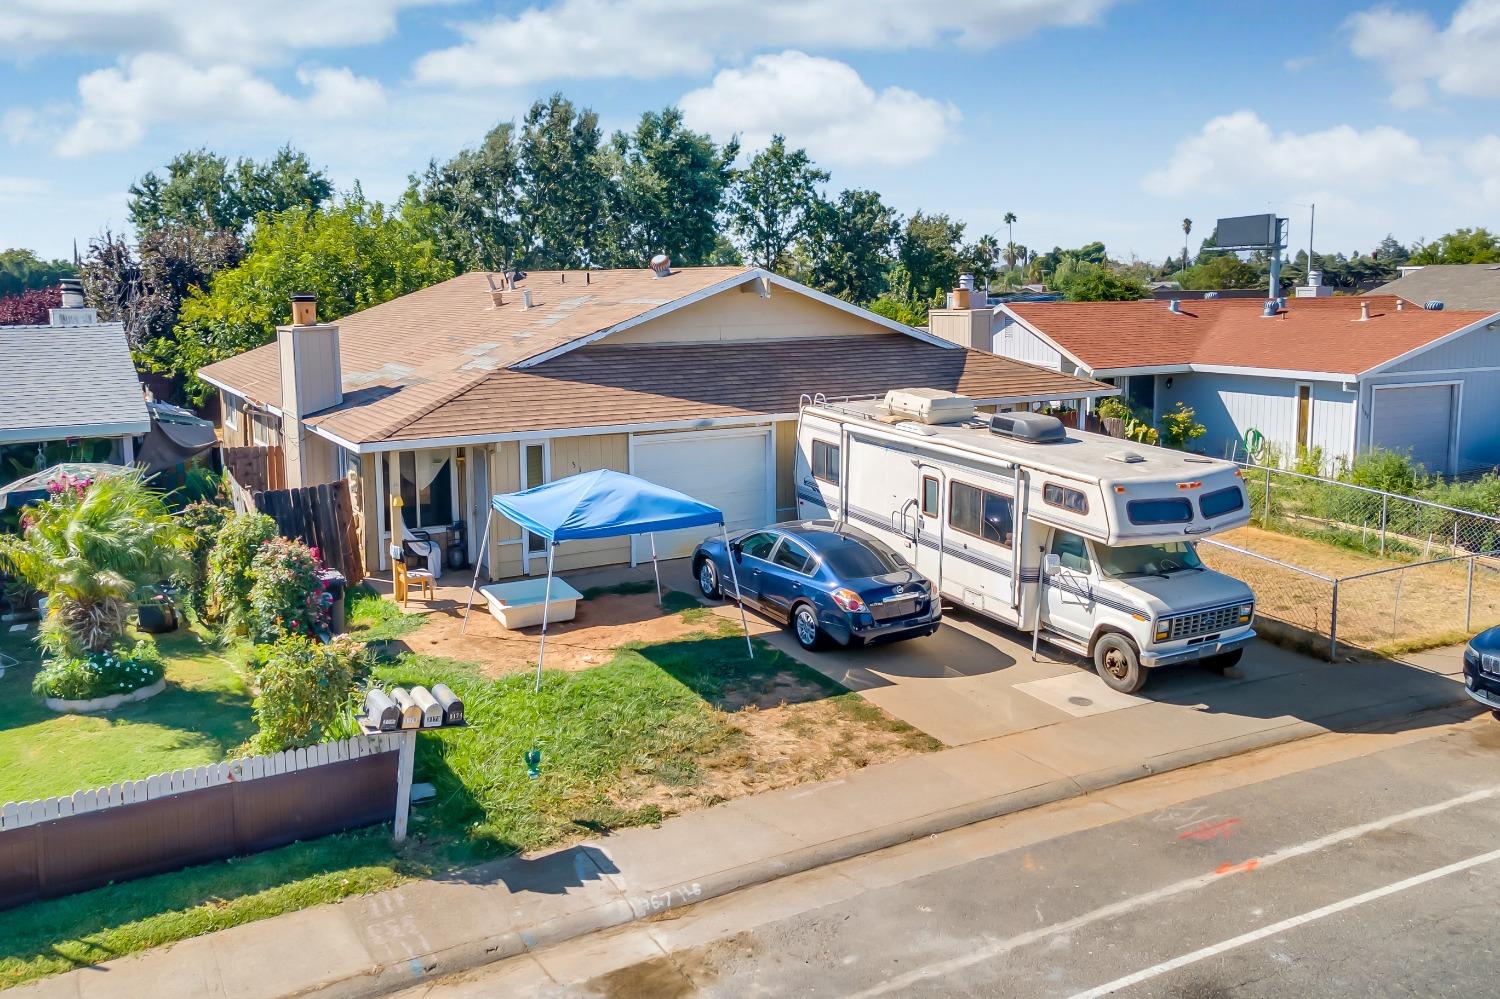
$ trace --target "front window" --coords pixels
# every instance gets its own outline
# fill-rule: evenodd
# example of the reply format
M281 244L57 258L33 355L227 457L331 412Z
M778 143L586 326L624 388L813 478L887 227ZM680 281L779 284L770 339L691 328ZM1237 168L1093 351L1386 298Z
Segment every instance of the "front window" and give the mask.
M1050 553L1058 556L1062 567L1079 573L1088 574L1091 569L1091 562L1086 541L1079 535L1066 531L1056 530L1053 534L1050 549Z
M746 536L740 543L741 555L764 560L768 558L777 540L777 536L769 532L759 532Z
M410 529L431 529L449 526L453 520L452 499L452 452L447 450L400 451L398 461L398 492L403 502L402 512L405 525Z
M1117 546L1095 545L1101 573L1112 578L1135 578L1145 576L1167 576L1177 572L1204 569L1193 544L1188 542L1172 542L1160 544Z

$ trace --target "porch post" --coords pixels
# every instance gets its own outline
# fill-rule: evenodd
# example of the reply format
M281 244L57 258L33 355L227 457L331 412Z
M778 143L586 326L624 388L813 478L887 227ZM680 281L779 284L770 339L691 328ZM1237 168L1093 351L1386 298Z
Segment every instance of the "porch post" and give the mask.
M723 540L733 583L736 600L738 604L747 646L747 652L750 659L754 659L753 648L748 629L748 623L745 612L736 570L734 554L730 549L726 526L721 522L721 536Z
M656 590L658 598L658 604L661 605L663 601L659 572L657 553L654 538L654 532L650 532L648 536L650 540L653 569L655 577Z
M548 568L546 586L544 593L544 607L536 677L534 693L539 693L540 689L545 649L545 641L548 623L550 606L550 585L553 579L554 557L556 542L549 538L548 557Z
M481 565L485 561L481 558L475 558L475 567L470 589L468 593L463 623L461 627L461 635L465 633L473 598ZM494 510L493 504L491 502L485 523L484 531L481 541L481 553L487 549L489 533Z

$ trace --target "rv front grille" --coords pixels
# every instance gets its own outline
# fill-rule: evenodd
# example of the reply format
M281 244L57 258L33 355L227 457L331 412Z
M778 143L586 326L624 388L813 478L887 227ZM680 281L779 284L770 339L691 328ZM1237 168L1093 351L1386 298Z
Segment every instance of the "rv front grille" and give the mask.
M1170 640L1191 638L1223 631L1235 626L1238 620L1238 606L1232 606L1183 615L1169 619L1170 629Z

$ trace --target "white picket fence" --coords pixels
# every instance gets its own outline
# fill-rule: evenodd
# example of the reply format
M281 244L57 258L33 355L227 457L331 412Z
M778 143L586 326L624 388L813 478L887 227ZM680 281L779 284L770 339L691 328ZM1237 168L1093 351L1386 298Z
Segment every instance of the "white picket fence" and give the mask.
M271 754L243 758L151 776L141 780L120 782L104 787L75 791L71 795L19 802L9 802L0 807L0 831L16 829L63 817L141 802L214 786L300 771L319 766L399 750L401 733L380 733Z

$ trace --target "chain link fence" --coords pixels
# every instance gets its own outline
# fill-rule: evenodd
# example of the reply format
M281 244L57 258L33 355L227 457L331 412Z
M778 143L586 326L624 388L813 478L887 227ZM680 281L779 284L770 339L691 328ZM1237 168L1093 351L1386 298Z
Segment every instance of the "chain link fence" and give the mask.
M1500 622L1500 518L1396 494L1275 468L1243 466L1254 526L1300 540L1300 547L1270 542L1270 536L1238 531L1229 537L1245 545L1205 538L1198 551L1209 566L1250 583L1257 597L1257 629L1268 637L1334 659L1350 647L1387 653L1459 642ZM1252 550L1258 544L1279 553Z

